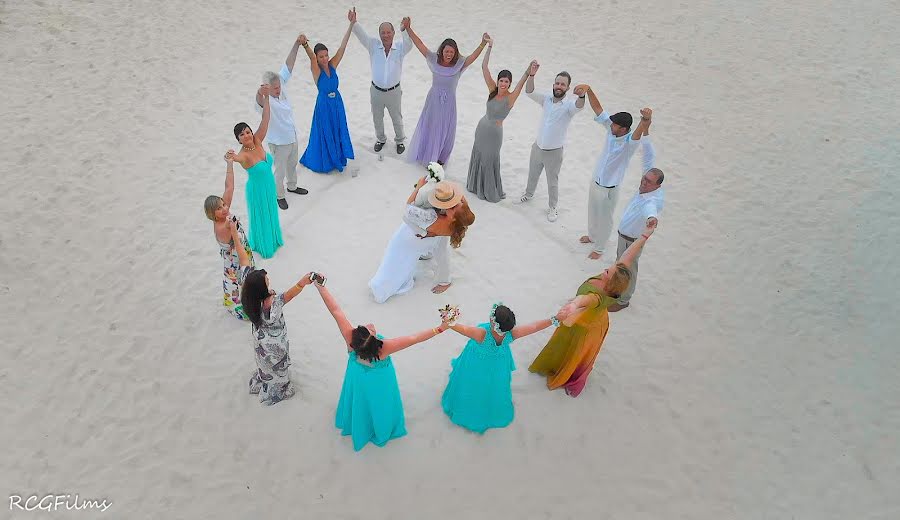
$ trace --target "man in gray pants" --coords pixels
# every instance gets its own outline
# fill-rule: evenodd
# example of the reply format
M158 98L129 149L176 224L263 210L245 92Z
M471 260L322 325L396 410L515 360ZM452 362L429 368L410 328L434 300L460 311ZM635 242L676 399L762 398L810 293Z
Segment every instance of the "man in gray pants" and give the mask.
M348 12L348 19L353 25L353 32L370 54L372 77L370 92L371 107L376 134L375 152L380 152L387 141L384 126L384 112L386 108L393 122L397 154L405 152L403 123L401 109L402 90L400 86L403 59L413 47L405 26L401 26L402 40L394 41L395 31L393 25L387 21L379 25L379 38L370 37L357 22L357 17L355 8Z
M287 191L302 195L308 194L308 190L297 186L298 145L292 107L282 87L290 80L300 45L298 37L293 46L279 73L265 72L262 81L270 86L270 121L265 140L268 144L274 160L274 172L276 180L276 189L278 206L283 210L289 209L286 198L284 183L287 177ZM262 112L263 97L257 92L255 106L257 111Z
M558 177L563 158L563 149L569 124L576 113L585 106L585 93L576 89L577 100L570 98L566 100L566 94L570 88L571 76L565 71L559 73L555 78L552 95L544 92L539 93L534 91L534 77L540 66L533 60L525 90L529 98L542 105L543 112L537 138L531 149L528 181L525 194L518 201L524 203L532 199L542 170L546 170L549 201L548 220L553 223L558 217Z

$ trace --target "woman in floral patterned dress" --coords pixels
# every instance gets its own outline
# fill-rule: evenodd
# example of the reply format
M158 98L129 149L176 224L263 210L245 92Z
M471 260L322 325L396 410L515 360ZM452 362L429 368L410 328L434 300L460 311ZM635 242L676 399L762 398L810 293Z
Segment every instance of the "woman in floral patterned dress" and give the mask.
M237 280L237 276L239 269L239 258L236 252L237 248L243 248L248 254L250 267L254 267L254 259L242 225L236 216L230 215L230 205L233 197L234 187L233 151L229 150L230 154L226 154L225 159L227 163L225 192L222 197L211 195L206 198L204 206L205 214L214 224L214 234L220 247L220 254L224 263L223 296L223 304L228 312L241 320L247 320L242 308L240 296L240 286ZM233 220L236 224L238 232L237 237L233 239L230 224Z
M285 319L283 313L284 306L300 293L311 281L311 272L283 293L277 293L269 288L269 277L264 269L254 269L250 264L249 254L241 248L237 248L240 266L237 279L241 289L241 297L244 312L250 322L257 368L252 375L249 382L249 393L258 394L261 403L268 405L275 404L294 395L289 372L290 363L289 344ZM230 226L233 238L239 237L239 233L236 222L232 222Z

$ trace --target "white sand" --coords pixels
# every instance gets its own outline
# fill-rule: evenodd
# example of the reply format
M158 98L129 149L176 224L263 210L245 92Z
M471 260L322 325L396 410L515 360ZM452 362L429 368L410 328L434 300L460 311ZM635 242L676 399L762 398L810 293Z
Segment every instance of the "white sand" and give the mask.
M537 84L546 89L560 68L593 85L610 110L655 108L653 134L666 176L667 208L641 262L641 281L630 310L617 314L588 385L578 400L545 389L543 380L526 370L550 331L516 343L515 422L480 438L450 424L438 405L450 364L465 342L453 332L395 357L410 435L356 454L332 423L346 357L336 328L314 291L287 306L297 397L266 408L245 390L254 363L244 329L221 307L221 262L201 205L206 194L221 194L232 126L238 121L259 122L250 105L262 71L277 68L300 30L336 49L345 27L346 5L284 2L44 2L0 2L1 119L5 131L0 248L2 321L0 493L73 493L112 501L108 518L337 518L884 519L900 517L897 279L898 269L898 6L890 2L686 2L509 4L505 12L482 1L413 4L404 9L386 1L357 3L361 23L373 34L381 18L408 15L429 46L453 35L468 53L486 29L496 38L492 69L510 68L516 78L533 56L542 62ZM577 239L585 230L586 187L604 135L585 110L572 124L562 173L560 220L547 223L545 181L528 207L472 201L478 220L452 261L456 284L442 297L431 295L429 271L411 293L378 307L365 290L419 170L366 151L373 143L366 54L352 38L340 74L360 177L299 173L309 197L290 196L282 221L286 245L266 266L276 287L285 287L310 269L321 269L353 322L373 321L389 337L432 326L442 303L459 303L469 321L485 320L491 303L501 298L525 321L548 316L585 278L610 262L591 262ZM502 168L510 199L521 193L540 108L523 96L506 123ZM484 110L485 89L477 65L460 82L457 144L447 173L463 182L475 127ZM423 59L415 51L407 57L403 79L405 124L411 136L431 79ZM289 90L304 146L315 92L301 55ZM627 176L619 214L639 181L637 156ZM234 212L246 216L240 167Z

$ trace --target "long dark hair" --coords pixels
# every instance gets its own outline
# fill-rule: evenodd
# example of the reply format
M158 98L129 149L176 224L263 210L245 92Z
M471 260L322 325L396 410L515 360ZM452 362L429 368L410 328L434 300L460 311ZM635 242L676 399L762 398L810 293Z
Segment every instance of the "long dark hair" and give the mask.
M456 42L451 38L446 38L441 44L438 49L437 56L437 64L442 66L443 58L443 50L448 46L452 47L455 51L454 56L449 65L450 67L454 66L457 62L460 56L459 50Z
M371 330L364 326L357 326L352 332L350 346L356 353L357 357L365 360L371 363L380 359L380 351L384 343L369 331Z
M257 269L248 274L241 288L241 299L244 311L251 322L258 328L262 326L262 305L264 301L270 294L265 279L267 272L263 269Z
M512 81L512 73L508 70L505 69L500 71L497 78L497 84L490 94L488 100L492 100L498 94L499 88L499 80L505 77L510 80L510 86Z

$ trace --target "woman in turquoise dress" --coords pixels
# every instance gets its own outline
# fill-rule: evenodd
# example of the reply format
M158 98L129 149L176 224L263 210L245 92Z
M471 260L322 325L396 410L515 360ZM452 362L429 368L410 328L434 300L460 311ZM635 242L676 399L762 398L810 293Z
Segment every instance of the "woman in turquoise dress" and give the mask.
M324 286L316 283L317 288L327 308L334 318L341 333L348 355L344 379L335 418L335 425L344 436L352 436L354 450L359 451L369 442L381 447L392 439L404 436L406 432L403 406L395 371L390 356L408 347L437 336L447 328L447 323L411 335L387 339L378 334L373 324L352 326L334 298Z
M249 242L251 249L259 253L264 258L270 258L283 243L279 219L275 181L272 171L273 157L263 148L263 142L266 135L270 116L270 110L268 94L269 85L262 85L258 91L264 101L262 119L255 134L246 123L242 122L234 126L235 137L242 146L241 150L237 153L230 149L226 154L226 160L239 162L248 175L245 191L248 212L250 220L250 231Z
M443 410L454 424L480 434L491 428L501 428L510 424L514 416L511 388L511 374L516 369L510 347L514 340L537 332L558 323L556 317L541 320L525 325L516 326L515 314L500 302L492 307L489 322L480 324L476 327L454 324L449 327L470 339L460 355L451 362L452 369L447 386L442 397Z
M311 51L306 35L300 35L299 39L309 58L313 80L318 90L307 147L299 162L311 170L320 173L328 173L334 170L342 172L347 165L347 159L355 159L347 123L344 104L339 89L339 80L336 70L343 56L350 37L352 26L352 22L345 34L340 47L334 57L330 59L327 47L319 42Z

